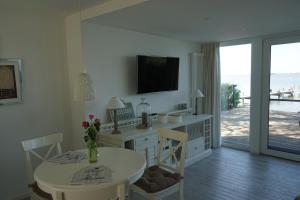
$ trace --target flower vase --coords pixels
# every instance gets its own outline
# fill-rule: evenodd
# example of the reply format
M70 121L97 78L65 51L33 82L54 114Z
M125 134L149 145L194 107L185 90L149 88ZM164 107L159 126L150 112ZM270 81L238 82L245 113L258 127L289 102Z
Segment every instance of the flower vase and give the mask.
M96 140L91 140L88 145L88 146L89 162L92 163L96 163L97 161L97 145Z

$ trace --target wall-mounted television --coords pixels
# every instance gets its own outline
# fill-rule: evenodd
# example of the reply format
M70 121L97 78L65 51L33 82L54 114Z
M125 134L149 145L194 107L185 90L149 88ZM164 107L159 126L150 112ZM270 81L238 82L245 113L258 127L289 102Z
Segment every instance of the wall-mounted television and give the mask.
M138 94L149 93L178 90L179 65L179 58L175 57L155 57L151 56L137 55L138 81L138 87L137 92Z

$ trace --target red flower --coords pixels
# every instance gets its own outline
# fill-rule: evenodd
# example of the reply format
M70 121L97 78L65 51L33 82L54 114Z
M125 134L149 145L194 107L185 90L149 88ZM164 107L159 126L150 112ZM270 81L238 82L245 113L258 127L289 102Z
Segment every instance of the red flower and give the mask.
M97 134L100 130L101 122L99 118L95 118L95 116L91 114L88 115L89 119L90 120L84 121L83 120L82 125L85 130L84 133L84 139L87 144L90 141L96 140Z
M83 121L82 124L83 127L87 127L88 126L88 122L87 121Z

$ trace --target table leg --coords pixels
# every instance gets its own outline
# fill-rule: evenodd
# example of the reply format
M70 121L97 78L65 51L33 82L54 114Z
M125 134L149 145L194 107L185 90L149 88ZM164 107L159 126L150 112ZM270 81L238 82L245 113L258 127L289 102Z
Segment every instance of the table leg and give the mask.
M61 192L55 191L51 193L52 197L53 200L65 200L63 192Z
M118 187L117 191L118 189L118 194L119 200L125 200L125 194L126 196L125 189L125 184L120 184L119 183Z

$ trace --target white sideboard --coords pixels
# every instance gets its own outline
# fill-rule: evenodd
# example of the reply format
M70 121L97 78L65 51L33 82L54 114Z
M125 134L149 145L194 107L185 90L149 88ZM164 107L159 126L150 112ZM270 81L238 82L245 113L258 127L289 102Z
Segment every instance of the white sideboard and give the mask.
M158 142L157 128L167 128L182 131L188 133L188 139L186 161L186 166L187 166L208 156L211 152L211 125L212 115L184 115L181 123L161 123L157 121L153 122L153 125L151 129L138 129L133 126L129 126L122 128L120 128L121 134L116 134L114 135L109 132L101 132L99 135L99 144L102 146L112 146L126 148L131 149L135 151L145 155L147 150L148 162L149 166L156 164L156 158L157 152Z

